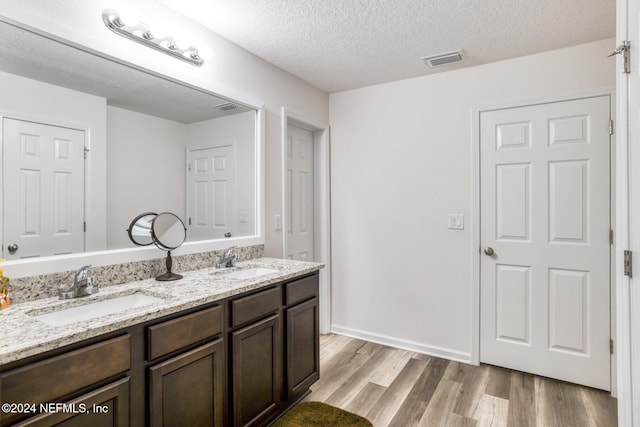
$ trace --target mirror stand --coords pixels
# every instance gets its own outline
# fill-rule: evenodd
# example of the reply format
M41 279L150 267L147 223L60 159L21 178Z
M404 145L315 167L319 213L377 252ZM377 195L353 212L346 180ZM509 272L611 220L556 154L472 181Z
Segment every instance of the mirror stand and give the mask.
M159 215L152 212L147 212L135 217L131 223L127 231L130 238L133 243L140 246L147 246L154 243L159 249L167 251L166 264L166 273L156 277L156 281L172 281L182 279L183 276L172 272L172 263L171 250L175 249L182 245L186 237L186 228L181 220L176 215L166 212Z
M166 273L156 277L157 282L158 281L169 281L178 280L183 278L183 276L172 272L172 263L171 250L167 251L166 264Z

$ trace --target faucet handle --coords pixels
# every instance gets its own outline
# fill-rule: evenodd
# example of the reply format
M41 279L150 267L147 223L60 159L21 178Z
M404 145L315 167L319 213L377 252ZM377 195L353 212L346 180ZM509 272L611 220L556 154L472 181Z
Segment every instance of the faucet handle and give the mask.
M83 273L87 274L86 273L92 265L90 264L88 265L86 265L77 270L77 274Z
M74 280L74 284L78 284L79 283L87 280L88 278L88 271L91 266L90 264L84 266L77 270L75 274Z
M232 267L236 266L235 265L235 262L238 260L239 256L238 254L232 254L234 255L230 255L230 259L227 263L227 266Z

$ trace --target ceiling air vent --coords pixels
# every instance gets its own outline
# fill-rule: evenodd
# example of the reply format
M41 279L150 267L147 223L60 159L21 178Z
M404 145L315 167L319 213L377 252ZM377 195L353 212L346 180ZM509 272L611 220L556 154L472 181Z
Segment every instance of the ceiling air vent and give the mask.
M230 103L226 103L220 104L215 106L215 108L220 110L223 111L228 111L233 110L238 108L239 107L235 104L228 102Z
M423 57L422 59L425 63L431 67L434 67L454 62L457 62L462 60L461 50L454 51L430 56Z

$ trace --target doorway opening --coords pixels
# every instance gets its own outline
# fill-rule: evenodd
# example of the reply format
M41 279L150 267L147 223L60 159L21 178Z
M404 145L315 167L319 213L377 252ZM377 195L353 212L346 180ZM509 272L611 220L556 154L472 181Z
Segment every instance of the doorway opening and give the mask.
M283 258L320 262L326 266L320 270L320 333L327 333L330 329L331 297L330 212L330 181L329 162L330 158L329 137L329 128L327 124L317 123L287 109L282 108L282 200L282 254Z

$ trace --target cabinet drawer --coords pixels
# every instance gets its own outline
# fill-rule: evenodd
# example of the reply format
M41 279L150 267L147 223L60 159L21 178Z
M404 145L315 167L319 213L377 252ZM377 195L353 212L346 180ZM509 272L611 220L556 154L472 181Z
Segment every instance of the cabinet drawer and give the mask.
M148 359L153 360L160 357L190 345L215 336L222 332L223 320L223 311L222 306L216 306L211 308L177 318L152 326L147 329L148 341Z
M318 295L319 293L319 285L318 274L288 283L285 286L285 291L286 305L289 306L301 301L305 300Z
M279 309L282 299L282 292L280 287L276 287L245 297L231 301L231 307L232 313L231 322L231 326L234 327L241 325L271 313Z
M6 372L0 376L0 393L3 402L16 403L31 403L36 404L48 402L54 402L58 399L72 394L86 387L129 370L130 366L131 339L129 334L95 344L19 368ZM0 424L17 414L0 414Z

